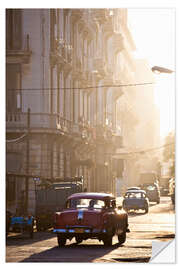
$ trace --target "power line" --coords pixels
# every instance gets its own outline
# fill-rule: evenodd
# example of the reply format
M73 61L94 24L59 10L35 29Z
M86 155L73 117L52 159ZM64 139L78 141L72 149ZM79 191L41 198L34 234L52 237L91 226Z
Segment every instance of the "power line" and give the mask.
M28 134L23 134L23 135L15 139L7 140L6 139L6 143L16 143L22 141L22 139L24 139L27 135Z
M112 88L125 87L139 86L144 85L150 85L154 84L153 82L149 82L147 83L141 83L129 84L113 85L101 85L99 86L95 85L97 86L81 87L61 87L57 88L59 87L49 88L12 88L6 89L9 91L36 91L40 90L44 91L61 90L82 90L98 88L107 88L114 87Z
M136 151L131 152L127 153L107 153L107 155L120 155L124 154L128 155L137 154L144 154L148 152L160 150L161 149L175 144L174 141L173 143L165 144L161 146L148 149ZM15 142L13 143L19 142L27 136L27 134L25 134L20 137L16 139L12 140L6 140L7 143L11 143ZM48 154L51 153L52 150L48 150L44 151L44 152ZM59 151L55 149L53 151L54 153L58 153ZM31 153L31 156L35 156L37 155L32 155Z
M145 150L143 150L135 152L133 153L143 153L141 154L148 152L157 150L161 149L165 147L167 147L171 145L174 145L176 143L168 143L170 144L166 144L159 147L152 148Z
M136 151L127 153L107 153L107 155L116 155L114 156L118 155L122 155L125 154L125 155L140 154L146 154L148 152L159 150L163 148L167 147L171 145L173 145L176 143L168 143L170 144L165 144L159 147L156 147L148 149Z

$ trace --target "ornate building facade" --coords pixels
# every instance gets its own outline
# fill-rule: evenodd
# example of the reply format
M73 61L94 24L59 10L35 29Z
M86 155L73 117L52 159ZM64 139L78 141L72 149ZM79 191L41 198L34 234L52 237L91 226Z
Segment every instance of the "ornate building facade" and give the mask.
M6 9L6 155L7 175L6 179L7 201L7 208L14 210L24 205L29 211L33 212L35 208L35 191L37 178L42 183L70 177L83 176L85 188L89 191L102 191L115 193L115 169L113 161L113 155L122 145L122 133L118 132L117 107L119 98L124 95L126 89L121 87L114 87L124 82L129 83L133 73L134 66L131 53L135 48L131 35L127 26L127 9Z

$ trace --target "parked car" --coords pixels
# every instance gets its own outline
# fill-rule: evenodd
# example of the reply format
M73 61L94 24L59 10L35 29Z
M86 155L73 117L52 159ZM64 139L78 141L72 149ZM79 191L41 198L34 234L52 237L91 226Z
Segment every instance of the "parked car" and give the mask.
M151 183L142 185L141 184L141 188L146 191L146 194L150 202L156 202L158 205L160 202L160 192L159 185L156 183Z
M11 217L11 221L9 231L23 233L28 233L31 239L33 238L34 228L34 217L30 215L28 216L18 215L16 215Z
M6 236L7 236L10 230L11 221L12 215L12 213L10 211L6 210Z
M140 190L140 189L138 190L131 190L127 191L124 197L124 199L122 205L123 205L123 209L127 212L131 210L141 210L139 209L145 210L145 213L148 213L149 207L149 201L144 190Z
M171 198L172 203L175 204L175 180L176 179L172 178L169 180L169 194Z
M118 235L118 240L120 244L124 243L126 240L126 232L129 232L128 225L128 216L126 212L117 208L116 205L116 200L114 196L110 194L104 193L89 193L77 193L69 196L66 202L66 206L64 210L60 212L55 213L54 229L53 231L57 234L57 238L59 247L64 246L67 239L71 240L74 236L75 237L77 244L89 238L95 238L99 240L99 241L103 241L104 245L108 246L112 245L112 239L114 235Z
M59 211L64 208L64 203L68 197L69 196L74 193L81 192L82 192L83 188L83 177L65 177L67 178L57 179L56 178L57 182L44 185L44 183L43 183L39 185L37 190L36 191L36 227L38 231L46 230L53 227L53 220L54 212L58 210Z
M168 196L169 190L169 183L170 177L166 176L163 177L163 175L160 179L160 192L161 196Z

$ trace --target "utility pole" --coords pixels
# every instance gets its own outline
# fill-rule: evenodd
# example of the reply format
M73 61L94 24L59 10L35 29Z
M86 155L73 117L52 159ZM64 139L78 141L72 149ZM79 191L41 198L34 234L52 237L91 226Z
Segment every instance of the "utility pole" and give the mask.
M29 150L30 139L29 137L30 133L30 108L28 108L27 117L27 133L26 150L26 172L25 189L25 214L28 214L28 208L29 192L29 153L30 148Z

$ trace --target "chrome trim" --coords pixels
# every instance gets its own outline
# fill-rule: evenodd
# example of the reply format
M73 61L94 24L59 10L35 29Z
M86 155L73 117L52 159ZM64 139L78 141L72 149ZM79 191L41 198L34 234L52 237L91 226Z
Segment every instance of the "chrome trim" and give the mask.
M77 218L78 220L82 220L83 219L84 211L83 210L79 210L78 213L78 217Z
M68 229L55 229L54 228L53 233L75 233L75 229L70 228ZM107 232L106 229L101 230L99 229L94 229L93 228L92 233L105 233ZM84 233L91 233L91 230L86 228L84 228ZM78 226L81 228L83 228L83 226Z
M68 230L64 229L54 229L53 232L56 233L64 233Z
M78 225L66 226L67 229L75 228L79 228L90 229L91 227L90 226L86 226L77 224Z
M68 232L70 233L74 233L76 231L73 229L69 229Z
M100 233L102 231L99 229L93 229L93 233Z

